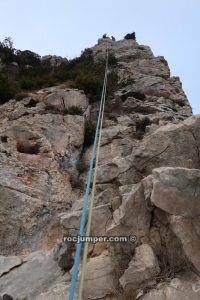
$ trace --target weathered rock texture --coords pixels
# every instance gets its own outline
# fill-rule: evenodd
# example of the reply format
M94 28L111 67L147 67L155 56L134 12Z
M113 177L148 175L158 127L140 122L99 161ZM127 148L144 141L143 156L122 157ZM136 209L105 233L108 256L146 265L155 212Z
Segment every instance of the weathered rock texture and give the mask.
M134 40L113 41L109 39L100 39L92 49L95 61L104 60L107 45L111 54L117 59L117 65L112 66L119 77L118 87L108 100L106 105L100 152L100 158L92 224L92 235L117 236L136 236L136 241L121 243L106 242L90 245L89 249L84 294L84 300L101 299L107 300L138 299L180 300L185 299L197 300L200 296L200 168L200 116L192 116L191 108L178 77L170 77L170 70L164 57L155 57L149 47L140 45ZM70 275L66 281L66 272L72 267L74 255L74 245L70 243L65 245L60 241L55 243L65 235L76 235L79 227L87 170L81 173L77 166L81 159L88 169L91 148L83 147L84 137L84 122L87 117L95 118L98 110L97 104L89 105L86 95L81 91L59 87L54 87L39 91L18 102L12 100L0 107L0 260L0 297L7 294L15 300L30 299L42 300L51 299L61 300L67 297ZM71 106L79 106L83 112L82 116L66 114Z
M1 217L0 250L2 254L9 254L33 251L42 248L48 248L53 246L55 241L59 235L59 213L66 211L67 204L77 197L77 193L72 187L71 182L78 177L78 172L76 166L79 159L84 137L84 116L72 115L62 115L62 105L60 112L54 111L49 112L45 107L45 103L49 101L50 95L52 99L60 96L60 89L47 89L31 96L19 102L13 100L1 107L0 118L0 137L1 141L0 148L1 163L0 180L0 207ZM76 101L86 109L87 99L81 92L68 90L61 90L67 102L69 93L71 102L74 96ZM70 101L68 105L72 105Z

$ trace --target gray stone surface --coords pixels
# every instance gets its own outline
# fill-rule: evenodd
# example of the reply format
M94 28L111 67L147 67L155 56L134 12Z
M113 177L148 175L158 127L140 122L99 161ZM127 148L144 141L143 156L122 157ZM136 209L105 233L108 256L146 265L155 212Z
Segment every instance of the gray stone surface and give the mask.
M199 156L198 151L200 143L200 137L198 129L200 125L200 115L195 115L178 124L170 124L162 126L153 133L142 140L140 144L137 148L133 150L132 155L132 160L137 171L138 172L142 173L142 175L147 175L151 174L152 170L155 168L166 166L173 167L178 167L198 169L200 165L199 160Z
M91 259L87 264L87 270L85 278L84 293L84 298L87 299L100 299L108 295L113 293L115 290L116 280L114 277L111 260L107 252L106 251L102 253L102 255Z
M55 92L54 92L49 95L43 100L47 107L57 109L61 111L61 112L73 106L75 106L79 107L83 109L84 112L88 106L88 102L86 97L83 91L76 90L72 89L56 89Z
M10 271L6 274L0 277L0 294L4 294L6 293L10 295L15 299L17 298L22 299L27 296L27 299L34 299L41 293L57 283L61 281L62 273L57 263L53 260L53 256L51 252L36 252L23 259L23 263L19 266Z
M158 277L158 275L160 271L159 265L156 257L153 251L150 246L146 244L142 244L142 245L138 247L135 249L135 253L131 261L130 262L128 267L120 279L120 283L124 289L130 289L135 290L141 287L142 286L143 288L148 285L148 282L154 280L157 275Z
M149 230L151 217L150 213L145 206L145 202L143 188L140 184L133 186L131 190L125 198L121 205L118 209L114 211L113 216L113 220L111 225L106 232L110 235L115 235L119 236L124 234L128 236L129 235L136 235L138 238L147 234Z
M195 217L200 216L200 188L199 190L200 182L200 170L196 169L176 168L167 168L163 167L158 169L154 169L152 173L152 182L149 184L152 185L151 195L150 199L151 199L152 204L169 213L175 215L186 217ZM145 184L148 185L148 183Z
M14 268L20 266L22 263L22 259L16 256L4 257L6 256L0 256L0 277L7 273Z
M170 226L172 230L179 239L181 242L184 251L186 255L189 260L193 265L198 272L200 273L200 232L199 228L200 222L200 217L192 219L185 218L178 216L171 216L170 219Z
M65 271L69 271L73 266L74 262L74 259L75 243L70 243L59 241L56 245L53 251L54 259L58 264L61 269Z
M69 287L70 287L69 283L58 283L58 284L52 287L46 292L42 292L40 295L35 298L35 300L59 300L66 299L68 297L69 293Z
M145 300L198 300L200 297L200 277L199 277L195 274L191 272L187 272L186 274L184 273L179 275L173 279L168 283L161 284L155 289L153 289L145 295L138 299Z

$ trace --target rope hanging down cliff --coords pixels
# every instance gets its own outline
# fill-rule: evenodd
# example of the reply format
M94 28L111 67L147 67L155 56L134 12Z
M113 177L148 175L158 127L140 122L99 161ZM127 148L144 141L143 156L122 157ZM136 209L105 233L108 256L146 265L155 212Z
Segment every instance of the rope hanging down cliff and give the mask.
M91 155L89 171L87 181L86 190L81 218L79 230L79 236L82 237L84 236L84 230L85 226L88 204L89 201L88 220L86 232L86 236L89 236L91 227L92 213L94 198L97 172L99 155L101 134L103 121L105 101L107 84L108 66L108 47L107 45L106 56L106 60L104 81L103 86L101 99L99 112L94 141L92 155ZM77 244L76 249L74 264L72 274L72 278L70 287L69 296L68 300L74 300L77 279L81 253L82 246L82 242ZM85 243L84 248L82 268L80 283L78 295L78 300L82 300L82 296L84 281L84 276L86 267L88 247L88 243ZM95 155L96 153L96 158L94 172L93 184L92 188L91 199L89 200L90 187L92 180L94 160L95 160Z

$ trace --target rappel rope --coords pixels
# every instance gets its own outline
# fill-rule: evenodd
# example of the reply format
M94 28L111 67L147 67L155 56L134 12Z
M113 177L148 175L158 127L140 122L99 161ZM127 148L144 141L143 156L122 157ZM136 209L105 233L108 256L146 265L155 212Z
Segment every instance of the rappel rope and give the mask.
M107 79L107 75L106 77L105 88L104 92L103 105L102 110L102 114L100 126L99 136L97 148L95 166L93 180L93 184L92 189L91 198L89 202L89 209L87 226L86 233L86 238L88 235L89 237L91 232L92 214L93 210L94 200L96 185L97 171L99 158L102 129L104 113L105 99L106 95ZM86 269L87 258L89 243L85 241L84 248L82 265L82 269L81 273L79 289L78 296L77 300L82 300L83 289L84 285L84 280ZM106 60L106 71L107 69L107 64L108 60ZM107 51L107 55L108 57L108 53Z
M103 86L101 99L99 112L94 141L92 153L90 161L89 173L88 174L86 190L81 218L79 230L79 237L84 236L84 231L86 220L87 211L88 203L89 202L88 217L87 227L86 232L86 236L90 236L92 217L92 212L94 200L97 172L100 148L100 142L102 130L104 111L106 92L107 85L108 65L108 47L107 45L106 56L106 61L104 81ZM69 296L68 300L74 300L75 293L78 274L82 246L82 242L77 244L76 249L74 264L72 272L72 278L69 292ZM88 248L88 242L85 242L84 247L83 260L82 265L82 269L78 294L78 300L82 299L83 288L84 284L84 277L86 268ZM89 201L90 188L91 181L92 183L93 168L95 157L96 153L96 159L95 164L93 181L91 197Z

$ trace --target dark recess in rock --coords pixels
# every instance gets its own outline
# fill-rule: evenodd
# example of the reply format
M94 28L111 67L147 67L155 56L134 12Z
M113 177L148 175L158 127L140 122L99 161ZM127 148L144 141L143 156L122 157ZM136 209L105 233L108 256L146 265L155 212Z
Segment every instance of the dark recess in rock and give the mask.
M30 103L25 104L24 106L28 108L35 107L36 107L36 106L38 102L33 99L32 99L28 102Z
M25 140L26 141L18 141L17 144L17 150L19 153L23 153L28 154L35 155L39 154L40 150L40 146L39 143L33 144L32 145L29 141Z
M123 102L129 97L134 97L135 99L142 100L142 101L145 100L146 97L145 94L138 92L131 92L133 91L129 92L125 94L122 95L121 98Z

